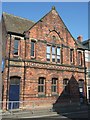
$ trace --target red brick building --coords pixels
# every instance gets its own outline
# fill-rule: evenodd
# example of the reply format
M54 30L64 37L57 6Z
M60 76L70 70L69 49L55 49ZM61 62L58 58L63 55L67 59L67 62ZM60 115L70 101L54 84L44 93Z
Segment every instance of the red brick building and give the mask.
M12 107L14 108L20 108L25 107L30 104L28 103L31 101L37 101L43 100L43 104L45 101L45 106L56 102L60 103L65 102L79 102L81 93L84 97L86 96L85 85L85 76L84 71L85 73L84 60L84 50L82 45L76 40L75 40L62 20L55 8L56 7L52 7L51 11L48 13L42 18L37 22L35 23L31 21L5 13L3 13L2 21L3 29L3 58L5 58L5 65L3 73L3 98L4 104L3 106L5 110L7 106L10 110L10 104L6 104L5 101L28 101L27 103L23 104L20 103L15 106ZM77 40L81 40L81 36L79 36ZM38 106L41 102L40 103L38 101Z

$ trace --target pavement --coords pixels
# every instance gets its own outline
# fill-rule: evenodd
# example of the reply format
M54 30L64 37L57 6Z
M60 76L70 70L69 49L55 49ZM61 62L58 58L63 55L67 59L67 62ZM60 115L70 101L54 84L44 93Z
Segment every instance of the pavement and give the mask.
M83 112L81 113L87 112L89 115L90 111L90 105L85 104L79 105L81 104L63 104L65 105L61 104L56 104L58 105L54 105L52 109L52 107L41 108L37 109L39 108L27 110L15 110L9 111L11 110L7 111L2 111L2 113L0 113L0 115L1 115L3 119L8 119L8 120L12 119L16 118L14 119L18 119L21 118L19 119L24 118L36 118L51 117L49 116L54 117L59 115L64 116L62 115L66 116L65 115L67 116L68 112L70 115L70 113L79 112ZM87 117L89 117L88 115Z

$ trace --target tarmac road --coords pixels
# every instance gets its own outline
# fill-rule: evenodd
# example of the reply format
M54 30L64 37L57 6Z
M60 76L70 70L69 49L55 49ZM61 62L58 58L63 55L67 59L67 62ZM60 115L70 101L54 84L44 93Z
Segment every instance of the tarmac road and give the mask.
M63 119L68 120L82 120L80 119L88 120L89 119L88 116L88 112L86 111L81 111L83 112L78 112L66 113L62 115L52 116L45 117L31 118L21 118L17 119L19 118L14 119L10 118L12 119L9 118L5 118L1 120L65 120Z

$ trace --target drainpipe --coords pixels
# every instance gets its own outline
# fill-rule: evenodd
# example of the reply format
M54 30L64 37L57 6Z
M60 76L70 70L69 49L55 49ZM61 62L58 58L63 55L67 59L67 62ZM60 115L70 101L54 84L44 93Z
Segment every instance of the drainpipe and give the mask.
M86 104L87 102L87 85L86 74L87 74L86 69L88 68L86 68L85 55L85 50L83 51L84 63L84 67L85 79L85 95L86 99L85 97Z
M7 106L8 107L7 101L9 100L9 76L10 68L9 70L10 64L10 59L11 47L11 32L10 34L10 39L9 52L8 61L8 65L7 78L7 86L6 99L6 110L8 110Z

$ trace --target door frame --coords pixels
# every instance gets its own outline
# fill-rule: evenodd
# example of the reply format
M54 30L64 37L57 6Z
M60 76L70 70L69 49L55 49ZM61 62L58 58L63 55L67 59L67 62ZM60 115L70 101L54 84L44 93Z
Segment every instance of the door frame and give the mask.
M19 101L20 101L20 79L22 78L17 76L12 76L12 77L10 77L10 86L9 86L9 103L8 103L8 109L10 109L10 104L11 104L11 109L18 109L19 108L20 104L19 104ZM16 101L16 103L14 104L13 102L14 102L14 100L11 101L11 103L10 103L10 88L11 86L14 86L14 85L19 87L19 93L18 93L19 97L18 97L18 101ZM18 104L18 107L17 108L14 108L15 104ZM11 104L12 103L12 104Z

